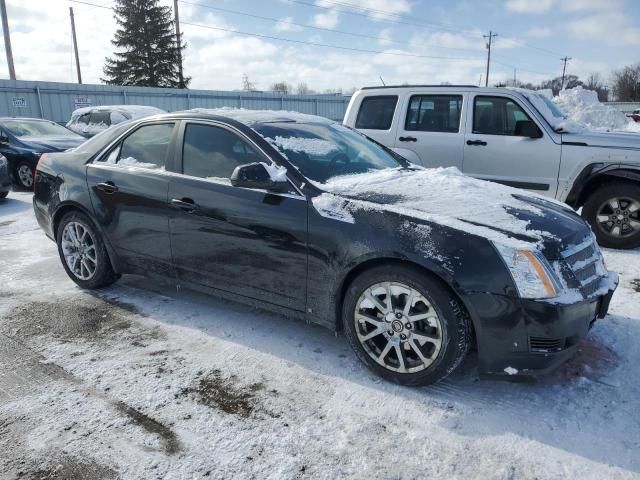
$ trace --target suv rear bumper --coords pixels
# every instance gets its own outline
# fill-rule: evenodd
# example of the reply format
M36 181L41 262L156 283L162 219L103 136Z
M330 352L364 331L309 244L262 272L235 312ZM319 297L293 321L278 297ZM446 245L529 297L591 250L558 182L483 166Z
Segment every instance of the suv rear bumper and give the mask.
M612 296L618 284L618 275L612 272L602 280L601 294L572 304L553 303L548 301L518 299L488 294L471 294L466 300L471 302L471 315L480 320L474 323L478 342L479 370L481 375L504 376L527 376L543 374L559 366L575 354L579 343L583 340L596 320L606 316Z

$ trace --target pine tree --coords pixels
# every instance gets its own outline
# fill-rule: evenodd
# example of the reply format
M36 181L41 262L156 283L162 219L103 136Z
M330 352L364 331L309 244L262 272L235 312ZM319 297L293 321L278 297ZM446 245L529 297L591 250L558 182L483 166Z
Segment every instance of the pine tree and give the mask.
M106 58L103 70L105 77L101 80L108 84L180 88L186 88L192 78L186 77L181 85L178 68L181 54L185 48L184 44L178 45L170 6L159 6L159 0L116 0L114 8L115 16L118 26L112 43L117 49L112 58Z

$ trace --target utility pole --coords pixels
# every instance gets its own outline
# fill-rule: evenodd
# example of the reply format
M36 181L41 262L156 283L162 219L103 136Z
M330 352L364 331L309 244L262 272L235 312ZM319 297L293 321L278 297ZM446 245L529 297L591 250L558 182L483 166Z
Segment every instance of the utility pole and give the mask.
M492 42L493 38L498 36L498 34L491 31L490 30L489 35L483 35L483 38L489 39L486 45L487 50L488 50L486 70L485 81L485 87L489 86L488 85L489 79L490 60L491 54L491 50Z
M0 13L2 17L2 24L4 36L4 40L9 74L11 80L16 80L16 76L15 72L10 36L7 13L5 0L0 0Z
M514 69L513 86L516 87L517 85L517 81L516 68L514 68Z
M178 0L174 0L174 7L175 27L177 40L178 52L179 83L179 88L185 88L184 81L183 69L182 52L182 47L180 26L178 4Z
M565 76L566 68L568 61L572 59L573 58L569 57L566 56L560 59L563 61L563 70L562 75L561 90L565 89L564 88Z
M82 85L82 80L80 64L79 58L77 41L75 25L73 7L69 7L70 17L71 23L72 37L74 49L76 66L77 71L78 83Z

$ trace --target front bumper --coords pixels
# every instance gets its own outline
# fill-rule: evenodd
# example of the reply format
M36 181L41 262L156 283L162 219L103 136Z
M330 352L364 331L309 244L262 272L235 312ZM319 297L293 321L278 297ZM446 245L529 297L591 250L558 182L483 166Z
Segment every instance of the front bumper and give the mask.
M589 330L595 321L606 316L612 296L618 284L618 275L610 271L608 277L603 278L601 287L594 296L571 304L521 299L483 293L471 294L467 299L474 322L478 344L479 368L481 375L522 376L539 375L554 369L573 356L580 341L585 338Z

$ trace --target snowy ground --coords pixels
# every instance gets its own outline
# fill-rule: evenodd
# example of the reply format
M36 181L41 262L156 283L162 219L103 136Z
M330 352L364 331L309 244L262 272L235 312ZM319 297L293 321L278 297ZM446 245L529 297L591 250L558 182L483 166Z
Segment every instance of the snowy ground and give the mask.
M640 478L640 251L605 253L609 267L621 273L621 286L614 297L610 315L597 323L577 358L557 373L533 384L478 380L473 355L451 379L429 388L405 388L385 383L360 366L344 339L320 328L189 292L177 294L169 287L131 276L98 293L80 291L60 267L55 245L37 228L27 193L12 193L0 206L0 467L0 478L128 479L257 478L519 478Z

